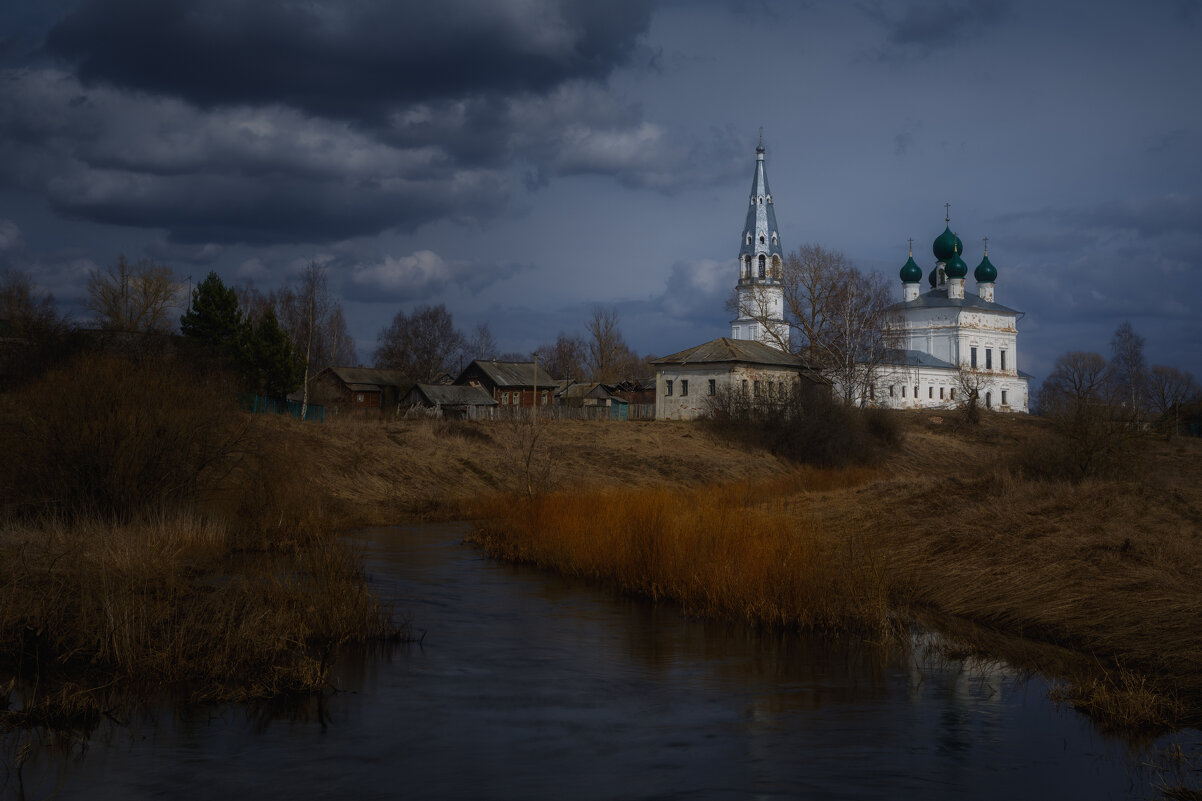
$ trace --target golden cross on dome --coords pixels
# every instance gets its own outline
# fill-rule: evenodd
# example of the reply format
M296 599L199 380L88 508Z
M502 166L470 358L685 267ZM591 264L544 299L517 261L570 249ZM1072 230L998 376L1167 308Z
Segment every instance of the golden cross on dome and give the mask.
M988 237L984 237L984 255L987 256L988 254Z
M945 222L950 223L950 203L945 203Z

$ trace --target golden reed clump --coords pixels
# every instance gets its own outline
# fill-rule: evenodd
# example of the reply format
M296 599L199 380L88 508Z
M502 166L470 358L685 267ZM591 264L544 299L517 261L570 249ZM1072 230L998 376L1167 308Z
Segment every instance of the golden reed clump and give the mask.
M851 630L886 632L893 627L887 604L888 589L866 542L828 537L819 522L792 498L801 490L819 491L865 483L874 473L866 468L840 470L804 469L775 480L692 489L655 489L561 492L531 497L510 497L486 504L479 512L489 521L481 526L477 538L493 557L541 566L608 584L625 593L677 602L687 614L745 620L756 625L796 627L832 632Z

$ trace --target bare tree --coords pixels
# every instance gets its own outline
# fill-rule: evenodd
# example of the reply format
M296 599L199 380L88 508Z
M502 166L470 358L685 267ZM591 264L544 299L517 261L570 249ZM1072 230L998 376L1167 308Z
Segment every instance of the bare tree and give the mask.
M755 319L777 347L795 353L830 376L837 386L846 405L872 396L881 366L892 346L888 308L891 304L888 285L881 275L859 271L843 253L808 243L786 257L779 277L787 326L783 331L771 324L768 286L759 286L745 296L745 308L739 308L737 292L728 303L728 308L742 316Z
M1056 360L1053 370L1040 388L1039 396L1041 412L1049 418L1067 446L1064 456L1072 472L1079 477L1087 476L1115 470L1128 450L1130 427L1122 420L1111 400L1111 385L1106 360L1098 354L1073 351L1062 355Z
M400 310L393 320L378 336L378 345L375 355L376 367L396 369L415 381L429 381L452 369L465 342L463 335L454 326L452 317L443 304L418 306L410 315Z
M586 325L589 338L587 343L588 351L587 359L592 381L603 383L611 383L620 379L624 369L631 365L633 354L626 344L618 326L618 316L615 309L597 306ZM633 360L637 364L637 356Z
M968 368L962 368L957 371L956 387L960 393L958 404L965 414L966 420L971 424L977 424L980 420L981 395L988 383L986 375L979 371Z
M61 330L63 323L57 312L53 295L37 289L28 274L15 270L5 270L0 275L0 321L4 321L6 332L2 335L24 339L37 340L52 335Z
M1137 334L1129 321L1125 321L1117 327L1111 342L1112 354L1110 365L1110 380L1113 386L1114 400L1126 408L1129 419L1138 424L1141 418L1141 413L1145 398L1147 382L1147 369L1143 353L1145 339Z
M465 350L465 357L469 359L496 359L499 349L497 343L487 323L480 323L475 328L471 337L467 342Z
M100 327L110 330L163 333L171 330L174 317L170 312L182 306L181 287L168 266L155 263L147 258L130 265L122 254L114 266L104 271L93 271L88 279L86 308L94 314L96 322Z
M356 362L353 341L350 337L340 303L330 294L325 267L311 260L302 273L298 286L288 285L267 297L268 305L273 308L293 347L303 363L302 407L307 410L311 379L329 366L352 364Z
M585 367L588 357L588 346L580 337L568 335L560 331L554 343L542 345L536 351L540 362L551 375L563 379L582 379L586 372Z
M1195 400L1199 394L1199 388L1192 374L1174 367L1154 365L1148 373L1147 396L1151 410L1158 414L1160 425L1169 439L1176 433L1179 425L1181 407Z

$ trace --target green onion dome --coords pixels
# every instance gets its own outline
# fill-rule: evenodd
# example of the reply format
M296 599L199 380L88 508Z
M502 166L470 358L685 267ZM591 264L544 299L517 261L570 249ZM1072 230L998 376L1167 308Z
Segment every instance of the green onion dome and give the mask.
M935 239L933 245L933 253L937 261L946 262L955 256L958 252L962 252L962 246L956 247L961 244L955 234L947 227L944 232Z
M900 269L900 278L903 283L920 283L923 275L921 268L916 264L911 253L907 263Z
M945 264L945 276L950 279L962 278L966 277L968 270L967 264L961 259L958 253L954 253L951 258Z
M986 254L982 261L976 268L974 272L974 277L977 283L991 283L995 282L997 275L997 270L990 262Z

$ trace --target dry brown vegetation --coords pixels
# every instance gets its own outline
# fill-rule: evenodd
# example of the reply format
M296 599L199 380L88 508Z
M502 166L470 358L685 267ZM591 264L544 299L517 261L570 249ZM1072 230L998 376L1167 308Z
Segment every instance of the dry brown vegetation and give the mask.
M331 518L343 526L432 518L477 518L490 552L610 583L624 591L677 601L689 612L829 631L868 630L879 636L912 619L940 629L963 651L990 654L1062 679L1056 696L1117 727L1172 725L1202 721L1202 460L1202 441L1138 438L1116 477L1083 479L1045 469L1044 456L1059 447L1041 419L985 414L979 427L919 414L899 414L889 427L891 446L874 449L870 468L806 469L771 453L771 443L750 443L689 423L383 421L343 417L320 425L234 414L237 447L167 494L209 511L181 526L192 534L141 536L190 544L155 569L179 576L162 589L188 605L233 594L222 577L246 569L245 589L312 620L319 586L352 586L317 579L324 567L273 561L318 543L325 550ZM104 551L97 543L131 536L120 520L74 531L60 517L11 525L0 541L0 592L8 599L101 597L66 574L88 574L74 554ZM354 617L372 632L379 619L360 606L327 627L263 619L263 642L308 643L298 651L314 655ZM88 647L115 658L154 626L139 622L98 645L64 638L64 655L83 658ZM131 598L148 592L136 573L114 568ZM10 643L29 636L23 623L6 629ZM174 521L179 517L137 514L125 521ZM53 616L31 630L59 630Z
M1030 460L1049 450L1050 429L1040 419L986 415L980 427L923 415L900 415L901 443L872 472L803 469L690 424L555 423L537 436L512 424L407 423L324 429L318 435L327 471L338 462L344 471L330 485L343 504L371 498L365 508L400 513L487 517L483 538L492 553L602 580L633 593L678 600L689 611L824 628L885 628L898 614L956 633L964 650L984 650L1068 681L1058 696L1116 727L1173 725L1202 720L1202 547L1202 442L1143 439L1132 449L1123 479L1034 480ZM538 451L531 463L549 465L529 487L522 465L523 447Z
M330 650L341 643L396 636L388 613L370 596L357 560L338 536L314 474L292 441L237 410L220 376L195 375L169 362L96 355L49 372L24 388L0 396L0 508L0 725L88 726L131 688L175 686L197 699L244 699L320 691L327 682Z

